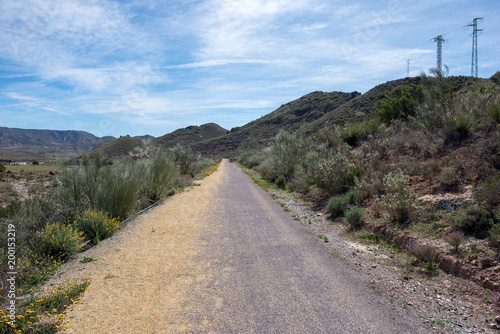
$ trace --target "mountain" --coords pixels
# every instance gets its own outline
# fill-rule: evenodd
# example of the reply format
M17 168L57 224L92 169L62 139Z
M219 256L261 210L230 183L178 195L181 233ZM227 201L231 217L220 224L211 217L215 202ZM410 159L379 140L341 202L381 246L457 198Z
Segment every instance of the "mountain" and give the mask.
M358 92L347 93L339 92L321 92L317 91L306 95L298 99L283 105L276 110L260 118L241 127L234 128L228 133L220 137L201 142L193 146L195 149L205 153L230 152L231 156L248 149L262 148L275 138L280 129L284 129L290 132L296 132L304 125L320 118L360 95Z
M224 135L229 131L214 123L208 123L200 126L188 126L188 127L176 130L173 132L157 138L153 139L153 143L160 146L165 147L172 147L178 144L183 145L192 145L202 141L204 141Z
M0 147L3 149L63 149L67 150L92 149L97 147L116 138L110 136L99 138L90 133L84 131L64 130L38 130L1 127L0 128Z

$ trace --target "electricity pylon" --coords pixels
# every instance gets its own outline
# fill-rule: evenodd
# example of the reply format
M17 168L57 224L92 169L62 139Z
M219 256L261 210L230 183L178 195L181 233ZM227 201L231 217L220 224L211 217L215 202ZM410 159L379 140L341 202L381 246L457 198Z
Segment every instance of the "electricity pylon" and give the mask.
M471 73L471 77L473 77L477 78L478 76L478 64L477 39L477 32L479 31L483 31L483 29L479 29L477 28L477 24L478 20L482 20L484 18L474 18L473 23L466 25L468 26L472 26L473 28L473 32L472 37L473 35L472 50L472 54Z
M439 35L432 40L437 43L437 69L441 74L442 72L442 43L445 42L445 41L442 35Z

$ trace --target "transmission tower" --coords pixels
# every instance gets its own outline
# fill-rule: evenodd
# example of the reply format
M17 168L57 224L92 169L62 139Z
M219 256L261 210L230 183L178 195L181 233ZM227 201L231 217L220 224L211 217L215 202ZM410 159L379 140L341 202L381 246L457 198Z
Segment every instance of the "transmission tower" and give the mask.
M471 73L471 77L473 77L477 78L478 76L478 68L477 41L477 32L479 31L483 31L483 29L479 29L477 28L477 24L478 20L482 20L484 18L474 18L472 23L467 25L468 26L472 26L473 28L473 32L472 37L473 35L472 48L472 54Z
M407 77L409 77L409 71L410 59L408 59L407 62Z
M437 43L437 69L441 74L442 72L442 43L445 42L445 41L442 35L439 35L432 40Z

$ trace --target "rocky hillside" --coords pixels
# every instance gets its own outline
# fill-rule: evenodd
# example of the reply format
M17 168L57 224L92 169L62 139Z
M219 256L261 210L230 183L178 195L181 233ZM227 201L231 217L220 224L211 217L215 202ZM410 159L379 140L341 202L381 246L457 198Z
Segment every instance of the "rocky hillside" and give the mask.
M303 126L314 121L335 110L361 94L357 92L348 93L338 92L313 92L293 101L283 105L276 110L260 118L241 127L234 128L228 133L223 136L194 145L196 149L206 153L218 153L222 152L233 156L238 153L249 149L262 148L274 138L281 128L291 132L296 132Z
M164 147L172 147L178 144L183 145L192 145L204 141L219 137L226 134L229 131L214 123L209 123L199 126L188 126L188 127L176 130L173 132L157 138L153 140L154 144Z

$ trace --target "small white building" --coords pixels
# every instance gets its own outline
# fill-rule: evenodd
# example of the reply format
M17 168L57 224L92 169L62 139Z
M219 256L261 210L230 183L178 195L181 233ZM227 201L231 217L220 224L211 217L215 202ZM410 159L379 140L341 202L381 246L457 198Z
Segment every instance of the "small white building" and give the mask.
M25 166L28 164L25 162L11 162L10 165L13 166Z

